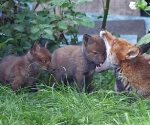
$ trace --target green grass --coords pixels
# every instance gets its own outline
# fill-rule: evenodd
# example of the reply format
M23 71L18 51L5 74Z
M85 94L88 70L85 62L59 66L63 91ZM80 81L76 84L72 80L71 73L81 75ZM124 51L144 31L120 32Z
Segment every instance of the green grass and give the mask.
M21 92L17 94L8 87L0 86L0 125L150 125L150 99L141 99L137 97L136 99L123 95L119 95L113 91L113 84L103 83L100 88L89 94L83 93L79 93L69 87L63 87L59 90L57 90L52 87L46 86L44 85L40 91L34 93L30 93L22 90ZM94 81L98 83L98 79Z

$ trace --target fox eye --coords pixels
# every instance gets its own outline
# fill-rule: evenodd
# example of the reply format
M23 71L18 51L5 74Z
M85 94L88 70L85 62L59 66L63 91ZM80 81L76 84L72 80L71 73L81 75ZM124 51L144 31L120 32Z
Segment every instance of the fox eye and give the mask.
M42 61L45 63L48 61L46 60Z
M93 52L95 56L96 54L97 56L98 52Z

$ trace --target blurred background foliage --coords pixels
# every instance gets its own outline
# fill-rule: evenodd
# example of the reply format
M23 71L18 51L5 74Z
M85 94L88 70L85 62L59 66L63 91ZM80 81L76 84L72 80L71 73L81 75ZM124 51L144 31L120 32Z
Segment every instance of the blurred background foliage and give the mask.
M52 52L56 49L62 44L76 44L79 42L77 37L79 26L81 25L89 27L94 27L94 22L89 19L86 15L85 13L79 12L76 11L76 7L79 5L83 4L90 0L79 0L78 2L74 2L70 0L27 0L29 1L23 0L1 0L0 3L0 57L10 54L15 54L19 55L24 53L30 48L32 43L36 41L41 44L44 42L49 42L48 47L48 49ZM40 10L36 10L39 5L43 8ZM67 39L68 35L71 39L71 41L68 41ZM33 4L35 5L31 7L30 5L34 5Z

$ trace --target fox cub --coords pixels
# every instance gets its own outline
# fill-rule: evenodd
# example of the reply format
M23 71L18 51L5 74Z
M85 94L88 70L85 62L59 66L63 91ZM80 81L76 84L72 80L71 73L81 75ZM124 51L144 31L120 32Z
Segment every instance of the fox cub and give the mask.
M10 84L13 90L17 90L21 87L26 87L32 85L36 80L36 79L41 71L49 71L53 70L53 67L51 65L51 55L48 49L46 48L47 44L44 45L44 47L41 47L35 42L32 46L30 50L24 56L20 56L10 55L3 57L0 63L0 81L5 85Z
M132 44L123 39L114 37L112 34L105 30L100 32L100 37L104 40L106 47L107 56L106 60L102 66L101 65L101 69L97 69L99 72L104 69L110 68L114 68L117 69L118 77L122 85L121 86L124 90L130 91L134 91L136 93L141 96L147 97L150 96L150 73L148 69L150 69L149 59L149 55L140 53L140 48L135 45ZM119 87L121 87L118 85L114 87L116 87L115 90L119 89L121 88L116 88Z
M106 50L104 42L100 37L99 35L95 35L91 36L86 34L83 36L83 39L82 46L74 45L70 45L60 48L56 50L52 53L52 64L55 68L54 75L55 78L58 83L62 81L65 82L67 77L68 82L73 81L75 81L76 82L80 92L83 90L83 87L88 87L90 82L92 81L92 77L95 70L96 66L99 66L104 62L105 58ZM84 84L85 82L85 86Z

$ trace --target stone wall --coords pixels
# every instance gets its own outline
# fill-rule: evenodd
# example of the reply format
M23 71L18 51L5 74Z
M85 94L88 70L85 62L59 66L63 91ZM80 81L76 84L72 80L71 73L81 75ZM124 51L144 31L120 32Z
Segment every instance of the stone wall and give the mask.
M109 14L118 15L128 15L139 16L140 14L140 13L139 9L135 10L131 10L129 7L129 4L131 0L110 0ZM106 2L105 1L107 0L93 0L92 2L88 2L82 5L77 7L77 10L83 12L87 12L96 13L103 14L103 5L102 1ZM40 4L36 10L37 10L37 11L42 9L43 7L47 7L47 5L46 4L42 4L42 7ZM76 2L79 0L71 0ZM133 0L131 1L135 1L137 0ZM34 5L35 7L35 2Z
M114 14L121 15L130 15L139 16L140 14L140 13L139 9L135 10L131 10L129 7L129 3L132 1L130 0L110 0L109 13L110 14L116 15ZM88 2L85 4L78 7L77 10L81 11L82 12L93 12L103 14L103 5L102 1L106 2L105 1L107 0L93 0L92 2ZM71 0L74 1L79 1L77 0ZM133 1L138 1L136 0L131 0Z

